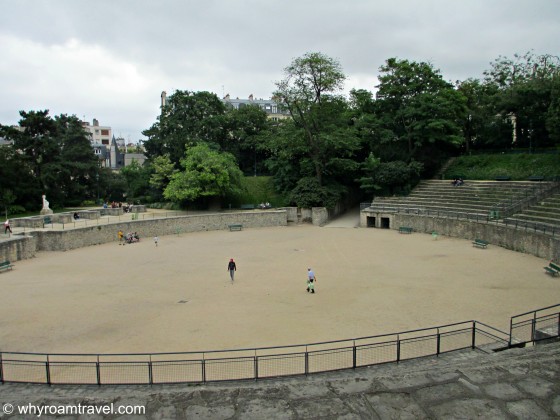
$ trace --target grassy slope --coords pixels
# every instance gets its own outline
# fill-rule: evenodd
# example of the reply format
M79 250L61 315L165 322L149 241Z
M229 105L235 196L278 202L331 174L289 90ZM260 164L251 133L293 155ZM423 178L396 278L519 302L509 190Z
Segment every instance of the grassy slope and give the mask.
M461 176L466 179L477 180L492 180L498 176L509 176L513 180L526 180L531 176L543 176L548 179L556 178L560 180L560 154L495 154L493 155L484 155L466 156L458 157L448 169L445 174L445 179L450 179L456 176Z
M287 205L288 201L286 197L284 197L276 192L272 181L272 177L262 176L257 177L245 177L243 180L243 184L247 191L239 198L240 200L239 204L256 204L269 202L274 207L279 207Z

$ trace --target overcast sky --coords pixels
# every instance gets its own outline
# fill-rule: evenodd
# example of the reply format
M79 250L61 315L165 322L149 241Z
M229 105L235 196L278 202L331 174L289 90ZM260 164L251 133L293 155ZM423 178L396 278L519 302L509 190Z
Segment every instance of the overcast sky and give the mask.
M536 54L560 55L560 1L555 0L337 0L51 0L0 0L0 124L18 124L20 110L49 110L51 116L62 114L75 115L90 122L96 117L102 125L111 126L115 135L136 142L144 136L140 133L156 122L162 90L171 95L175 90L210 91L220 96L269 98L287 65L307 52L320 52L339 61L347 78L346 91L356 88L374 91L380 66L390 57L429 62L450 82L480 77L499 56L512 57L532 50Z

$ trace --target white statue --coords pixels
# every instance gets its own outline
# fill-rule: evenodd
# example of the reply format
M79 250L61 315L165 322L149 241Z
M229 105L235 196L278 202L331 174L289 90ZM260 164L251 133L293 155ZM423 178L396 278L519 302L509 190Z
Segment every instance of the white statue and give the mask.
M42 195L43 207L41 211L40 212L41 215L48 215L53 214L53 212L49 207L49 203L46 198L46 195Z

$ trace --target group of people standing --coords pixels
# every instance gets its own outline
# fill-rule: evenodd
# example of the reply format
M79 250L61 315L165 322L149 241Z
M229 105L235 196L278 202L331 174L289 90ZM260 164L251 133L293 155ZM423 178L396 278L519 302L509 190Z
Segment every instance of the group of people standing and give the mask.
M118 235L119 245L125 245L126 243L130 244L133 243L141 241L137 232L131 233L133 232L129 232L125 235L122 230L118 230Z

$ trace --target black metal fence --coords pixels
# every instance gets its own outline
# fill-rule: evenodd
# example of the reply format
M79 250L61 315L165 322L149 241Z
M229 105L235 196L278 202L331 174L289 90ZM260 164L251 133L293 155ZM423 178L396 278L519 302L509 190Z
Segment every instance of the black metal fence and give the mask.
M15 352L0 352L0 381L48 384L147 384L200 383L237 380L254 380L277 377L303 375L395 362L440 354L458 350L491 347L508 347L508 334L476 321L467 321L448 325L393 334L292 346L200 352L144 354L46 354Z
M513 316L510 321L510 333L509 346L522 346L527 343L544 341L545 340L556 339L560 337L560 304L555 305L535 310Z

